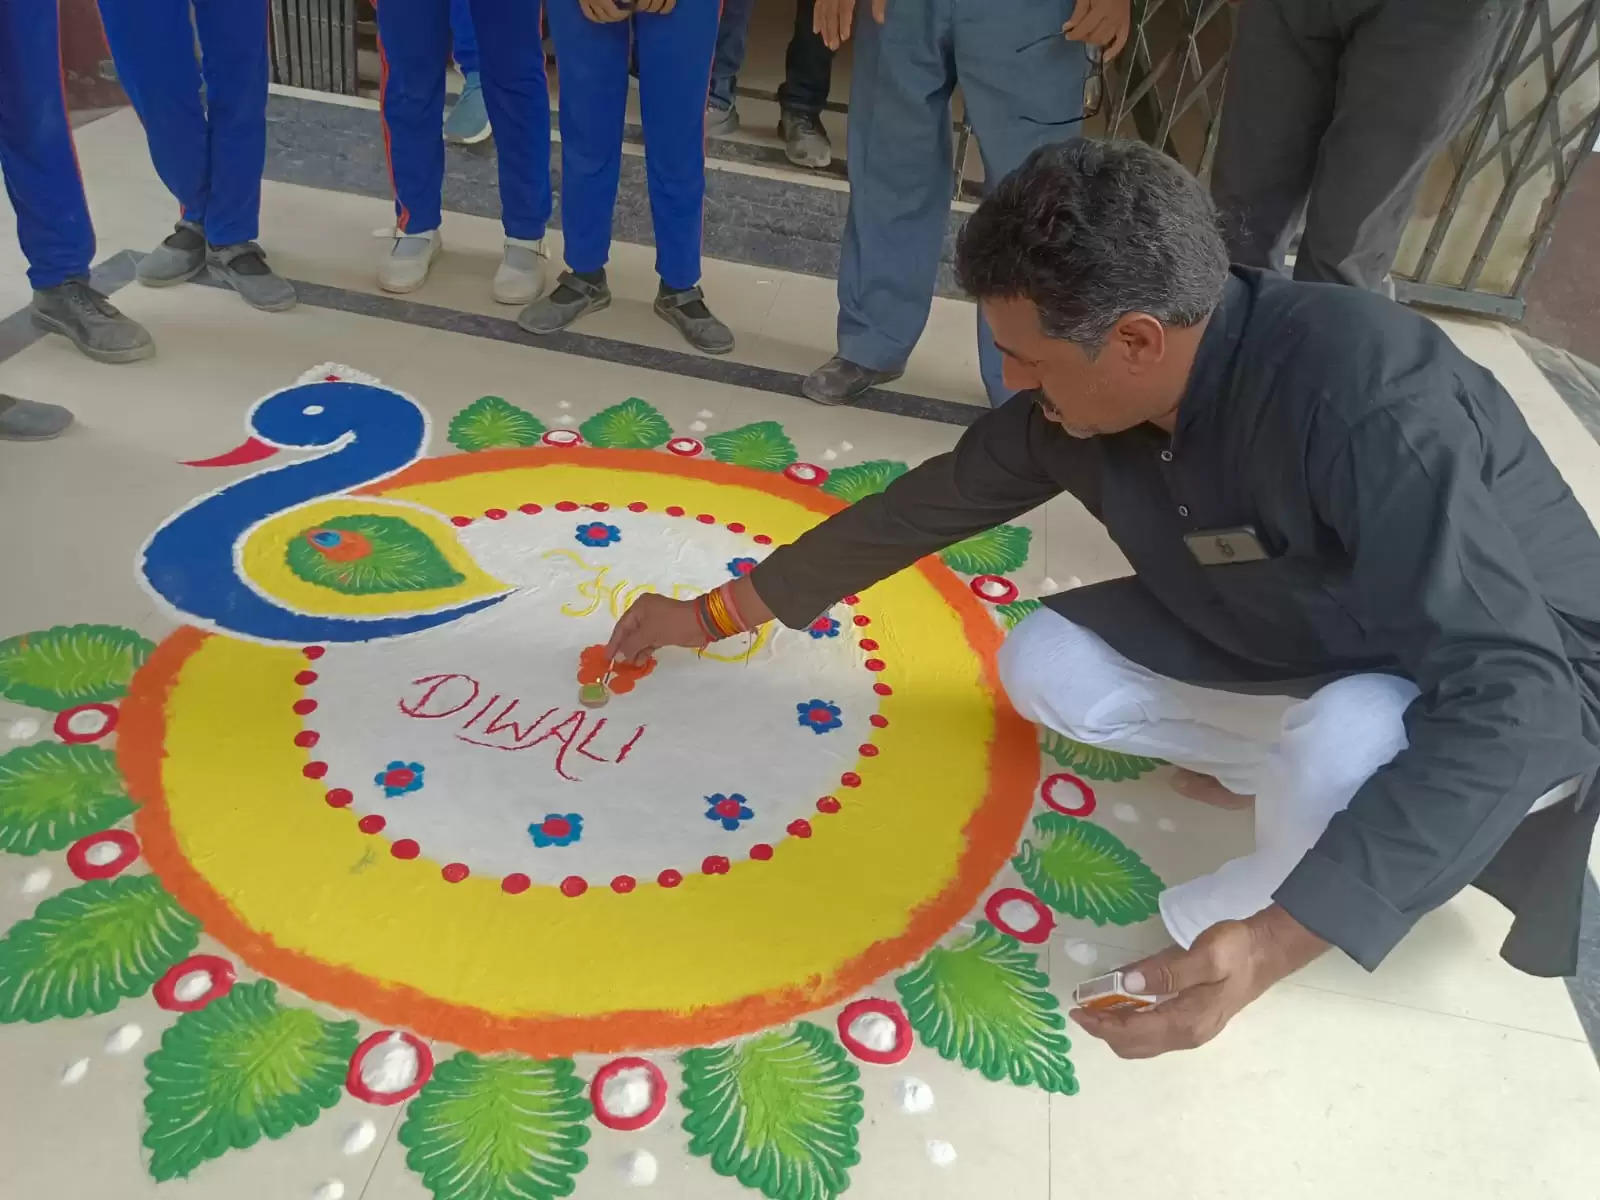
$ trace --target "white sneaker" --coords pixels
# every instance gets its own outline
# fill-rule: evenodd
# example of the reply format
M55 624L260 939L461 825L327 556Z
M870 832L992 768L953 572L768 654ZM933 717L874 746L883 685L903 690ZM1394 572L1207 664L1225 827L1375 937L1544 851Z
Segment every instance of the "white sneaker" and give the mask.
M545 289L548 268L543 239L537 241L507 238L504 245L503 258L494 276L492 290L493 298L499 303L509 305L526 305L541 296Z
M382 290L392 293L409 293L421 287L428 277L432 262L442 247L440 232L436 229L422 234L396 234L389 254L380 265L378 272L378 284Z

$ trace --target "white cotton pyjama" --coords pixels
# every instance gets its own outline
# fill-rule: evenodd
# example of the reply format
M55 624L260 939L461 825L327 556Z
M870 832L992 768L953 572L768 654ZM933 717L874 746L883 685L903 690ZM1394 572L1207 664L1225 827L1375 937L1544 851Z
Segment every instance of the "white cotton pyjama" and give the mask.
M1165 889L1160 898L1161 917L1174 940L1186 948L1206 929L1219 921L1246 918L1268 906L1276 889L1367 779L1409 745L1402 717L1419 692L1412 682L1391 674L1358 674L1331 682L1306 699L1232 693L1169 679L1122 656L1097 634L1046 608L1019 623L1000 653L1000 675L1014 706L1025 718L1084 743L1127 754L1154 757L1218 779L1228 790L1255 797L1255 851L1226 863L1212 873ZM1539 798L1534 811L1571 794L1570 789Z

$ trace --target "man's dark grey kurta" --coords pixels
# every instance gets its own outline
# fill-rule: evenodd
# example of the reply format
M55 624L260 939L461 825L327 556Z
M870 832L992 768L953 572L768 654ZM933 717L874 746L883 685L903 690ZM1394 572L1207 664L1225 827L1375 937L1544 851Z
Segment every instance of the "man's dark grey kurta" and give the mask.
M1297 920L1371 968L1423 914L1475 880L1520 912L1505 954L1515 965L1547 975L1570 971L1586 850L1600 799L1583 795L1523 821L1537 797L1575 776L1591 780L1600 761L1600 538L1503 388L1426 320L1372 294L1236 269L1205 332L1171 438L1152 426L1080 441L1043 418L1029 393L977 420L958 445L772 555L752 576L759 594L786 625L802 626L833 602L947 545L1070 491L1105 525L1138 576L1052 598L1052 607L1093 627L1123 654L1169 676L1225 687L1384 670L1413 679L1422 693L1405 715L1410 747L1366 782L1275 896ZM1264 561L1202 567L1187 549L1185 534L1249 525L1271 557Z

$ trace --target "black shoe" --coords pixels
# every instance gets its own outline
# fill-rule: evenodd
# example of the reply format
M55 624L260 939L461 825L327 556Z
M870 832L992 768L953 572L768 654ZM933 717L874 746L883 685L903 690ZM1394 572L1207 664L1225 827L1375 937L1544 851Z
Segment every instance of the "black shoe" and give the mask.
M247 304L261 311L280 312L296 307L298 299L292 284L275 273L266 262L262 248L255 242L244 242L230 245L209 247L207 259L212 275L237 291Z
M674 326L693 347L707 354L718 355L731 352L735 343L731 330L711 313L705 304L702 290L698 286L680 290L661 289L654 305L655 313Z
M859 365L840 356L836 356L806 377L802 385L802 395L819 404L833 406L852 404L873 387L898 379L904 372L900 370L876 370Z
M781 116L778 132L785 142L785 153L790 162L798 166L814 169L824 169L832 163L832 145L818 114L786 110Z
M584 315L607 308L611 302L611 295L602 271L594 281L569 271L559 275L556 287L549 296L535 301L524 308L517 318L517 324L526 331L539 335L553 334L567 327Z
M157 247L140 261L136 270L136 277L141 284L153 287L171 286L192 279L206 267L206 242L200 226L192 222L180 221L172 233Z
M36 327L68 337L87 357L103 363L126 363L151 357L156 352L153 340L143 326L124 315L84 279L73 279L55 287L35 291L30 313Z

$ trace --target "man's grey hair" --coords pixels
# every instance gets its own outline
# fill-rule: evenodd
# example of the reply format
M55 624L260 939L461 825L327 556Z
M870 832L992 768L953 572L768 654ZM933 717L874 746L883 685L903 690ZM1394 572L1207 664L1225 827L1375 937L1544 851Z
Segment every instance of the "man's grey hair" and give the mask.
M999 183L964 226L957 248L957 274L963 288L975 298L1025 298L1035 304L1043 332L1097 353L1120 317L1142 311L1171 327L1190 327L1206 319L1220 300L1230 263L1214 206L1199 182L1175 160L1139 142L1078 139L1041 148Z

